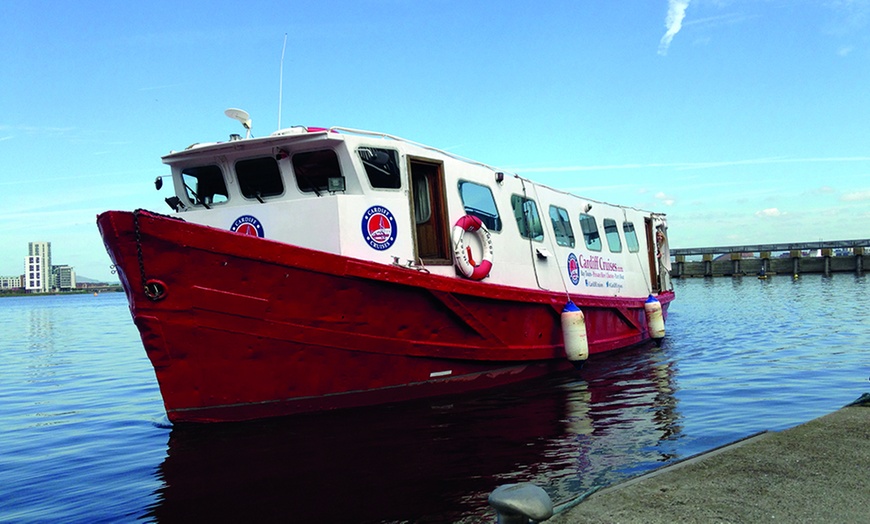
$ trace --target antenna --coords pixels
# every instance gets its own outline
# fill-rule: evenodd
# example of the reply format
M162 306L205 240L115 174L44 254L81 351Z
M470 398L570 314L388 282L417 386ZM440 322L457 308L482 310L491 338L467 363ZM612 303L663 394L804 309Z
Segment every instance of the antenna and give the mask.
M277 129L280 130L281 128L282 99L283 95L283 70L285 51L286 49L287 33L285 33L284 38L281 57L279 76L279 91L278 114L278 122Z

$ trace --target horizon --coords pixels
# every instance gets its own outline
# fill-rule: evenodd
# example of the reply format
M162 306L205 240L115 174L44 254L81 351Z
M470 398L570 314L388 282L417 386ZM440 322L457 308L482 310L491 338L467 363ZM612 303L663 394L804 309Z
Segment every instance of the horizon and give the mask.
M38 1L0 5L9 32L1 44L0 139L0 187L7 197L0 209L0 275L19 275L30 241L52 242L52 259L98 281L115 281L94 219L108 209L169 211L152 180L169 172L159 157L197 142L222 141L241 127L222 113L235 106L251 113L255 137L295 124L373 129L424 143L590 199L667 213L671 248L870 239L870 97L870 2L662 0L633 4L630 9L613 3L481 4L445 0L435 5L390 0L368 1L288 6L270 1L176 4L160 1L144 6L95 3L68 5Z

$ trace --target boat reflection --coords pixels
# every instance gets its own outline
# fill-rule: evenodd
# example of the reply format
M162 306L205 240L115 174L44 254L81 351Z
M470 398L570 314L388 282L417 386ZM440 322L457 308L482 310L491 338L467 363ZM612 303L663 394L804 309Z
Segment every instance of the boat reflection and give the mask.
M496 486L510 482L531 481L545 488L557 503L600 484L610 483L674 458L672 443L681 435L672 382L672 364L665 351L645 348L593 359L581 376L566 374L471 396L236 424L174 427L170 433L167 456L157 472L163 483L148 516L161 523L192 519L217 521L426 522L475 522L491 513L485 499Z

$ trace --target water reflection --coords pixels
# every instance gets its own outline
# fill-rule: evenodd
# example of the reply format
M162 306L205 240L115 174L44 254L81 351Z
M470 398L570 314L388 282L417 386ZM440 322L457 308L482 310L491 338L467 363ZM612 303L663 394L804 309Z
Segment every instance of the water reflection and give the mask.
M543 486L558 503L600 483L608 483L643 469L649 469L675 456L670 443L681 435L671 377L674 371L665 346L661 351L648 348L598 359L580 379L571 373L495 391L488 394L231 425L177 426L170 433L167 456L157 472L163 484L147 516L161 522L184 520L266 520L344 522L474 522L489 514L485 498L498 484L529 480Z

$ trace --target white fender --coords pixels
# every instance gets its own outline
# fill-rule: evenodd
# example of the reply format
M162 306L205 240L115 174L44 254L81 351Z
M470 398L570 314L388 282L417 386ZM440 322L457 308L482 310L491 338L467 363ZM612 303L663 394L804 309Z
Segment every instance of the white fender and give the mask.
M665 336L665 326L661 304L656 298L649 294L649 297L645 303L644 306L650 337L659 344Z
M561 324L566 355L568 359L573 365L579 369L587 359L589 354L588 343L584 314L570 299L565 306L561 314Z

